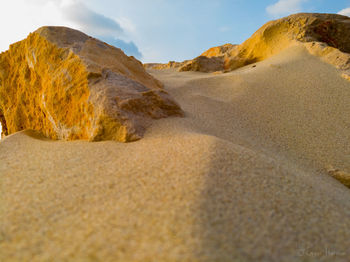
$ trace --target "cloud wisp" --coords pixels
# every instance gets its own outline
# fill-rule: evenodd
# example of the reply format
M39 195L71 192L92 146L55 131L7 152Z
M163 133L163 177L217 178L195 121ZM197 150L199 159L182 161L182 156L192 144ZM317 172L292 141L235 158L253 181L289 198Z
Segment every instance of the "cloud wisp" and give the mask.
M89 8L83 3L79 1L64 1L60 3L60 9L64 18L68 20L78 27L79 29L92 36L100 39L106 42L111 45L115 46L122 49L127 55L132 55L140 59L142 55L135 43L131 41L125 41L126 35L125 31L120 24L115 20L111 18L105 16L94 11Z
M302 10L302 3L308 1L306 0L280 0L274 4L271 5L266 8L266 12L272 16L276 17L283 16L299 12Z
M346 16L349 16L350 18L350 7L343 9L342 10L338 12L338 14Z
M115 34L119 35L124 33L124 32L120 25L114 20L99 13L95 12L87 7L84 3L78 2L74 2L71 4L62 6L62 12L65 18L69 19L72 22L80 26L81 29L95 35L104 36L110 36L111 34Z

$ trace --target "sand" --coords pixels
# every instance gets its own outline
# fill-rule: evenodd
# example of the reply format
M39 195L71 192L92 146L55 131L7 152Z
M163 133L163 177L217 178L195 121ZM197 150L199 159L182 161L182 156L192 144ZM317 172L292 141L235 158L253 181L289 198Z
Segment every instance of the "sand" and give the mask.
M350 172L350 82L341 77L340 71L311 55L301 46L294 46L271 58L226 74L210 74L190 72L180 73L173 70L148 71L165 84L165 88L185 111L186 117L164 119L154 122L140 141L124 144L110 141L89 143L81 141L71 142L51 141L31 131L24 131L8 136L0 142L0 261L348 261L350 241L350 190L326 173L330 167Z

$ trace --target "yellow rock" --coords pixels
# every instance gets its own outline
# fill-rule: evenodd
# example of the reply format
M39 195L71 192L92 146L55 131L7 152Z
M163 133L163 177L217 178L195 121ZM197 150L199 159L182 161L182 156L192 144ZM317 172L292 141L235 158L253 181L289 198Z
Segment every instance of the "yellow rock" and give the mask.
M199 56L192 60L186 60L182 62L169 61L167 64L157 63L148 63L143 66L148 69L164 70L167 69L176 69L179 71L189 71L212 72L217 72L222 70L224 62L227 57L228 52L237 47L237 45L227 44L211 48L203 53Z
M82 139L92 141L103 140L132 141L141 138L145 129L151 120L171 116L180 116L184 113L179 107L162 88L162 84L146 72L140 62L134 58L126 56L121 50L70 28L60 27L42 27L30 35L24 40L10 46L9 50L0 55L0 119L5 136L24 129L32 129L40 131L50 138L68 140Z
M169 61L167 64L157 63L148 63L144 64L144 67L148 69L165 70L165 69L178 68L182 66L190 60L186 60L182 62Z
M211 72L215 72L221 70L222 70L224 63L223 59L221 57L217 57L213 56L213 57L200 56L196 58L185 63L180 67L179 67L178 71L190 71Z
M241 66L241 63L237 64L230 61L243 60L243 65L263 60L276 54L293 45L297 42L308 43L319 43L315 45L308 45L310 53L316 54L313 49L319 49L320 44L330 48L339 52L350 52L350 45L347 40L350 36L350 17L332 14L310 14L303 13L293 15L277 20L269 22L262 27L247 40L237 48L231 51L229 55L230 59L225 64L226 69L232 70ZM331 64L334 59L327 59Z
M221 46L219 46L213 47L209 49L208 50L201 54L201 56L205 56L210 58L211 57L217 57L224 56L229 52L236 48L239 45L234 45L229 43Z
M327 168L328 174L330 175L346 186L350 188L350 173L348 173L338 169L336 169L330 166L330 167Z

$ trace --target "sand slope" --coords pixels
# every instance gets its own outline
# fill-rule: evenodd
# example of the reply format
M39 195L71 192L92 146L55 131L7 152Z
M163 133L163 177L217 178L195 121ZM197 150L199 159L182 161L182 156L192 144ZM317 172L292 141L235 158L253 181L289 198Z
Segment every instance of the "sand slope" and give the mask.
M295 46L272 58L227 74L217 75L189 72L181 73L170 70L150 72L165 84L165 88L187 113L184 119L173 118L156 121L147 132L143 140L127 144L112 142L55 142L44 139L29 130L9 136L0 143L0 182L1 188L0 261L236 261L312 261L348 261L350 241L350 190L327 174L324 167L330 166L350 172L350 128L349 117L350 83L342 78L335 68L308 54L304 47Z

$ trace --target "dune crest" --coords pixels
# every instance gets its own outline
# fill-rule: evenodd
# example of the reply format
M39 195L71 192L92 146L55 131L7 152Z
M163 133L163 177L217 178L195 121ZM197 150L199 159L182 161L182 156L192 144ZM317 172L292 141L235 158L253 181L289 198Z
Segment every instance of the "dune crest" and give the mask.
M34 129L42 132L47 136L54 139L73 140L80 139L93 141L104 140L114 140L125 142L136 140L142 137L144 131L151 119L157 119L170 116L182 116L182 111L179 107L163 89L162 84L146 72L140 62L134 58L126 56L120 49L113 47L73 29L62 27L43 27L29 35L27 39L11 45L10 49L0 55L0 120L3 127L3 133L7 135L25 129Z

